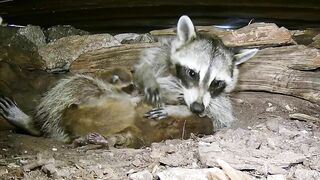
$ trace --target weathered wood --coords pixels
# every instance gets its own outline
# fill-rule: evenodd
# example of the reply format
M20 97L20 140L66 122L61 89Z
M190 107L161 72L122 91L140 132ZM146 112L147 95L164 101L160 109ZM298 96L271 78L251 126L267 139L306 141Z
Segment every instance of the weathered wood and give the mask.
M300 45L295 45L293 46L289 46L273 48L267 48L262 50L252 59L241 66L239 82L236 91L261 91L288 95L307 100L320 105L320 50ZM157 44L134 44L130 45L123 45L119 47L106 48L86 53L81 56L71 64L71 72L76 73L99 73L107 71L116 66L131 68L138 60L141 52L144 48L157 46Z
M138 60L142 50L149 47L154 47L158 46L158 43L143 43L139 44L127 44L115 47L108 48L104 48L94 51L89 52L82 55L71 64L70 69L71 73L102 73L110 70L115 67L120 67L131 68Z
M241 66L240 72L239 83L237 87L237 91L264 91L274 93L278 93L298 97L320 105L320 51L316 49L300 45L292 46L272 48L267 48L262 50L252 59Z
M254 23L246 26L242 28L235 30L227 30L221 29L211 26L196 26L198 32L204 34L211 36L217 36L221 38L225 45L232 47L246 46L250 46L252 47L257 46L261 46L265 47L270 46L275 46L295 44L295 42L292 38L289 30L283 27L279 28L276 24L272 23ZM172 36L176 34L176 28L171 28L167 29L150 31L151 35L159 38L167 36Z

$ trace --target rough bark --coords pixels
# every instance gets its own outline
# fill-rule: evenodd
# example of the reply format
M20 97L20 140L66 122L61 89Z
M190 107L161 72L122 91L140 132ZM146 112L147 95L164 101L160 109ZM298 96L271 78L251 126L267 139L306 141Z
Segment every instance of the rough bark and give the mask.
M240 91L265 91L273 93L278 93L293 96L304 99L319 105L320 103L320 50L314 49L299 45L297 46L292 46L272 48L267 48L262 50L251 60L241 66L239 82L237 90Z
M127 44L115 47L108 48L104 48L94 51L89 52L82 55L71 64L70 69L71 73L102 73L110 70L115 67L119 67L130 68L138 61L141 51L146 48L151 47L155 47L159 45L156 43L142 43L140 44Z
M300 45L295 45L293 46L289 46L261 49L254 58L243 64L240 68L240 72L239 83L236 90L239 91L261 91L284 94L307 100L320 105L320 50ZM124 45L117 47L105 48L90 52L84 54L71 64L71 73L100 73L106 71L108 71L114 67L124 67L131 68L138 60L141 52L144 48L157 46L157 44L134 44L130 45Z
M272 23L254 23L239 29L235 30L225 30L221 29L211 26L196 26L198 32L204 34L211 36L217 36L221 38L225 45L232 47L248 46L253 47L257 46L261 47L265 47L285 45L296 44L294 40L291 38L291 34L289 30L283 27L279 28L276 24ZM170 29L156 30L150 32L153 36L161 38L162 37L176 35L176 28L168 28Z

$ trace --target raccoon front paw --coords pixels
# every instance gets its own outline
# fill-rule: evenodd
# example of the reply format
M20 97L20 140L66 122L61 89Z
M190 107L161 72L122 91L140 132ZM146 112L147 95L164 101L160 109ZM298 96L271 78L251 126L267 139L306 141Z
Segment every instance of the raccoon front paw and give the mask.
M6 97L0 97L0 115L1 115L6 119L10 121L16 121L17 117L18 119L17 115L24 114L17 106L15 101L10 99Z
M109 144L106 138L101 135L98 133L89 133L86 138L88 141L88 143L97 145L101 145L105 147L108 147L108 143Z
M151 110L144 114L144 117L149 119L153 119L160 120L168 117L168 112L163 108L155 108Z
M184 99L184 94L180 93L182 94L178 94L180 95L177 97L179 105L186 105L186 103Z
M145 98L147 102L151 104L156 106L160 105L160 88L157 86L153 87L151 87L145 88L144 92L145 94Z
M85 136L86 137L81 137L74 140L73 143L74 147L78 147L90 145L99 145L103 147L109 147L109 144L107 139L101 135L97 133L90 133Z

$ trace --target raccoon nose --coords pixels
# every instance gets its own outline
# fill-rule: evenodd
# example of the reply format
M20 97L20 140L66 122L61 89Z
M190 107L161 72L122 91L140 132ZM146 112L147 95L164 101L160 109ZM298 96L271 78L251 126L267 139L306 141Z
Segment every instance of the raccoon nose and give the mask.
M195 102L191 104L190 109L193 113L199 114L203 112L204 110L204 105L201 103Z

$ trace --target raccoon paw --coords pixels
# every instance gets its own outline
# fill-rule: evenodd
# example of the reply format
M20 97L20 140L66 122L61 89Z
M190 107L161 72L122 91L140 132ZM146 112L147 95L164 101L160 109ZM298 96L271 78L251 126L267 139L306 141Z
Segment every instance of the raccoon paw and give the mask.
M180 93L178 97L177 97L179 105L186 105L186 103L184 99L184 96L181 92L181 95Z
M144 92L145 94L145 98L147 102L153 105L159 105L160 103L160 92L159 87L148 87L150 88L145 88Z
M151 110L144 114L144 117L149 119L153 119L160 120L168 117L168 112L163 108L155 108Z
M97 133L89 133L86 137L86 138L88 142L88 143L92 144L99 145L106 147L108 147L108 143L109 144L106 138L101 135Z
M6 119L10 121L17 121L15 120L19 119L19 115L24 114L21 110L17 107L16 102L6 97L0 97L0 115L4 117Z

